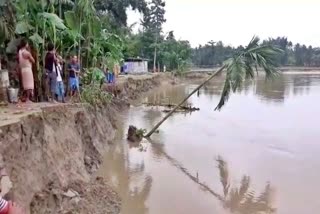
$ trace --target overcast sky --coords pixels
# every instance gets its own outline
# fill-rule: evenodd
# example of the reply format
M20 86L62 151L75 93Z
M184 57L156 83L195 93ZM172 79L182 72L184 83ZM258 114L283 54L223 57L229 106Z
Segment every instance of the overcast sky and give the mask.
M320 0L166 0L166 17L167 21L164 26L164 32L174 31L176 38L180 39L189 40L192 46L194 47L200 44L205 44L211 40L218 41L220 40L227 44L235 46L247 44L253 35L258 35L263 39L268 37L287 36L291 41L295 43L299 42L307 45L320 46ZM139 15L130 11L128 24L139 21Z

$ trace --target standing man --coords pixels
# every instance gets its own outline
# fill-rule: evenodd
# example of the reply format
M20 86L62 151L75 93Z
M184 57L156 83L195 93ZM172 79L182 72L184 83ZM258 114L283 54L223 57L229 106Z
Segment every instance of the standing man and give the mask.
M75 55L74 55L71 60L71 61L68 66L69 76L69 85L70 95L71 97L78 93L80 91L79 80L80 70L80 66L78 61L78 57Z
M57 100L62 102L65 103L65 101L64 97L65 97L63 77L63 61L62 57L58 55L57 57L56 70L57 76L56 93L58 97L57 96Z
M46 90L49 101L54 102L55 102L55 97L57 80L56 65L57 62L56 55L53 43L49 43L47 47L47 52L45 58L46 85ZM49 93L48 91L49 89Z

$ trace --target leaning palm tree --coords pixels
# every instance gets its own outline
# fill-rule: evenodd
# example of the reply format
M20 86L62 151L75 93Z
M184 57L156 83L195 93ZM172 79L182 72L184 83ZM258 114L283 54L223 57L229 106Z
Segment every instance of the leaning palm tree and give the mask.
M200 89L207 83L212 79L224 71L226 71L226 76L224 85L220 100L215 110L220 110L225 104L229 98L230 94L240 88L245 79L249 79L253 80L258 72L258 68L262 68L265 74L267 79L273 78L277 74L276 65L276 59L282 52L282 50L274 46L270 45L261 45L259 37L253 37L253 38L245 49L234 56L225 62L223 66L215 72L212 75L196 88L184 99L163 118L145 137L148 138L159 128L161 124L165 121L183 104L195 93Z

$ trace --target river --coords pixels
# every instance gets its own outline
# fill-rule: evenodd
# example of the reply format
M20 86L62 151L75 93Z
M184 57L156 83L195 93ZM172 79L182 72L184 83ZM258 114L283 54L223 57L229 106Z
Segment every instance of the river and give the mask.
M107 153L100 174L108 179L123 199L122 214L190 214L235 213L252 214L256 213L307 214L317 213L320 209L319 197L320 187L318 183L320 179L320 134L319 130L320 100L320 74L283 74L271 82L259 77L253 84L245 84L242 90L232 95L226 106L220 111L214 111L220 96L223 80L219 78L211 82L197 94L191 97L188 103L195 107L199 107L200 111L189 113L176 113L160 127L160 132L152 136L152 143L145 141L141 144L130 144L125 140L127 128L131 124L148 130L165 115L160 107L150 107L138 105L123 113L124 120L115 143ZM194 83L164 87L145 97L144 102L176 103L198 85Z

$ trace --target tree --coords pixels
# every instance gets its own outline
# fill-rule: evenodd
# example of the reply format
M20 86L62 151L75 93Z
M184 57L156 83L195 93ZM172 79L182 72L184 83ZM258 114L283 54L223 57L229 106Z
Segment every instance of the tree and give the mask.
M159 50L159 60L162 65L166 65L167 68L172 71L175 70L181 71L185 69L189 62L191 57L191 47L188 41L178 41L175 39L174 32L172 31L168 33L168 37L161 43Z
M283 52L279 58L277 59L277 63L280 65L287 65L288 63L288 56L289 58L288 50L290 46L289 47L289 42L287 38L288 37L277 37L276 39L272 38L269 38L269 40L265 40L264 43L267 44L271 44L276 46L282 50L283 50ZM292 46L292 43L291 44Z
M282 50L282 54L277 57L276 62L278 65L283 66L293 65L300 66L311 66L317 64L312 60L318 58L314 55L316 55L315 50L312 46L308 46L299 44L299 43L295 45L285 37L278 37L274 38L270 38L263 41L263 44L267 44L275 46ZM213 45L210 40L206 45L202 46L201 45L193 50L192 57L192 61L195 66L202 67L213 67L217 65L221 65L221 63L233 54L234 54L244 49L242 46L236 48L228 46L226 46L221 42L215 43L213 47Z
M153 58L153 70L156 71L157 57L157 50L159 46L158 44L161 40L162 24L166 22L166 19L164 18L165 12L165 4L166 3L161 0L152 0L145 11L144 16L142 22L142 24L145 35L144 37L146 42L149 41L153 41L153 43L151 44L144 44L146 45L153 46L154 51Z
M259 37L254 37L245 49L245 50L235 55L226 61L224 65L210 76L210 77L197 87L173 109L158 123L155 126L145 137L149 138L161 125L164 122L183 104L195 93L208 82L213 78L218 75L223 71L226 70L226 76L224 85L220 100L215 110L220 110L225 104L228 100L231 92L235 92L239 88L241 87L245 79L249 79L253 80L255 78L258 67L262 67L267 79L273 78L277 73L275 66L276 66L276 59L279 54L283 51L271 45L263 45L259 44Z
M295 64L298 66L302 66L304 65L303 58L304 60L303 52L302 48L299 43L297 43L294 48L295 56Z
M96 0L94 3L96 10L100 12L101 13L107 13L112 21L111 22L114 26L118 26L122 27L127 26L127 15L126 10L130 7L134 10L136 10L142 13L144 13L146 9L147 5L147 4L145 0L116 0L118 1L110 0Z
M6 40L10 40L14 35L14 31L15 23L16 18L14 14L14 8L11 0L0 0L0 42L2 43Z

